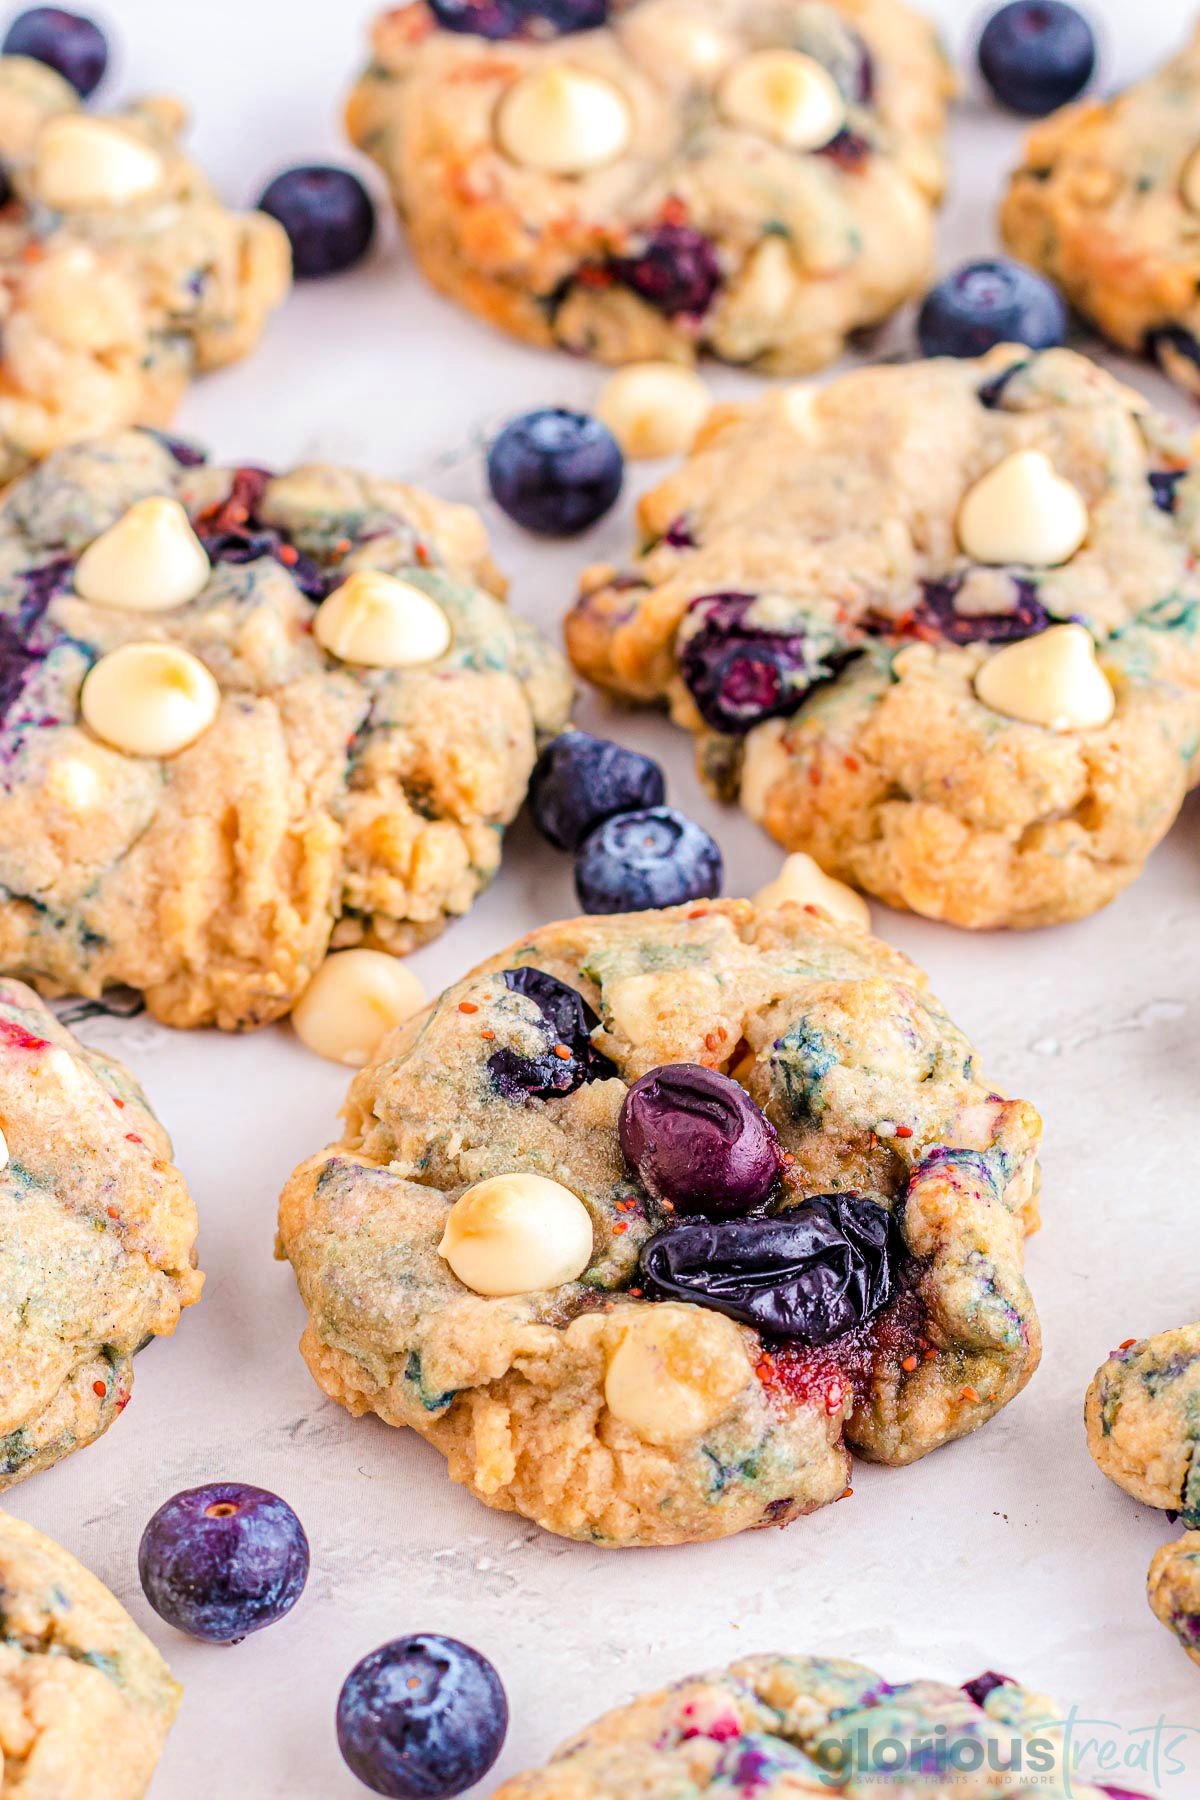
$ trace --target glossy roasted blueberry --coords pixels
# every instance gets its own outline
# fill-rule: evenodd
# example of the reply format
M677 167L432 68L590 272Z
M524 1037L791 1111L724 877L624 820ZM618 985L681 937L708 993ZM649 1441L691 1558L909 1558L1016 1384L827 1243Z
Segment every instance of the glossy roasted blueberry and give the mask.
M700 619L699 628L680 635L679 671L705 722L716 731L741 736L766 718L794 714L814 685L831 677L848 659L848 653L823 654L803 632L779 633L745 622L756 597L750 594L727 593L702 596L690 603L688 620Z
M90 96L105 75L108 57L107 39L99 26L89 17L56 7L36 7L20 13L10 26L0 47L3 54L25 56L54 68L84 99Z
M620 1144L626 1160L652 1198L672 1204L679 1213L699 1213L715 1218L742 1216L765 1203L777 1183L782 1156L775 1128L742 1087L722 1073L697 1064L676 1064L652 1069L630 1088L622 1104L618 1126Z
M544 748L530 776L529 801L534 823L545 838L558 849L574 851L593 829L617 813L660 805L666 796L662 769L651 759L621 745L578 730L567 730Z
M770 1335L811 1347L830 1343L875 1316L894 1296L900 1234L884 1207L850 1194L812 1198L794 1210L769 1219L755 1218L719 1222L687 1221L655 1234L642 1250L641 1269L646 1288L656 1296L704 1305Z
M371 244L375 229L375 209L369 193L355 174L348 169L327 165L301 165L282 172L267 185L258 202L259 209L279 221L291 242L294 271L297 278L313 278L344 271L361 261Z
M548 536L572 536L588 528L609 511L619 495L624 480L624 459L615 438L606 426L592 416L558 408L544 408L521 415L504 427L489 449L487 468L490 490L499 507L524 528Z
M619 814L598 827L582 844L575 859L575 885L581 907L588 914L610 914L666 907L718 895L724 875L720 848L703 828L670 807L660 807Z
M586 1081L607 1079L617 1074L616 1066L593 1045L590 1034L601 1022L576 989L532 965L504 971L500 978L507 988L532 1000L541 1014L546 1030L546 1049L532 1059L506 1047L494 1052L488 1059L489 1076L496 1091L509 1100L523 1100L531 1094L544 1098L561 1097L573 1092Z
M700 317L708 310L722 282L722 270L712 242L694 228L682 224L665 224L657 228L637 255L613 259L611 266L618 279L666 317L687 316Z
M481 36L490 40L503 40L518 35L524 23L525 9L519 0L429 0L430 9L442 29Z
M1096 43L1092 28L1080 12L1063 0L1013 0L990 18L979 41L978 58L981 73L998 100L1008 108L1027 117L1043 117L1076 97L1089 83L1096 67Z
M919 311L917 329L921 352L928 357L975 358L1000 344L1021 343L1040 350L1064 344L1069 326L1068 309L1059 291L1044 277L1024 265L1007 258L993 257L966 263L944 278L928 293Z
M480 1781L497 1760L509 1725L505 1690L493 1665L482 1655L456 1639L424 1633L388 1642L357 1663L345 1680L337 1704L336 1724L339 1749L349 1768L368 1789L393 1800L449 1800Z
M309 1572L309 1545L297 1515L287 1503L268 1490L233 1482L216 1482L178 1493L157 1510L144 1530L138 1553L139 1576L148 1602L165 1621L190 1636L210 1643L234 1643L282 1618L299 1600Z
M1189 471L1185 469L1166 471L1151 471L1148 477L1155 506L1164 513L1173 514L1177 503L1177 488Z
M1014 577L1015 604L1010 611L992 614L976 614L957 610L956 601L963 585L962 578L939 581L923 581L921 598L903 628L908 633L957 645L980 642L1009 643L1039 634L1053 623L1051 616L1038 598L1035 583L1026 577Z
M978 1705L982 1707L990 1694L1003 1687L1017 1685L1012 1678L994 1671L988 1671L980 1676L962 1684L962 1691Z

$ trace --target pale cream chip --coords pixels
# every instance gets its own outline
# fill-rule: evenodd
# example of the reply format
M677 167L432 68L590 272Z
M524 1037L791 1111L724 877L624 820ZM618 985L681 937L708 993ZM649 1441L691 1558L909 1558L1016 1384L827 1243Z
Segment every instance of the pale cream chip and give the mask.
M700 1437L728 1411L731 1405L754 1377L739 1328L724 1315L699 1307L662 1303L632 1310L625 1329L610 1359L605 1378L605 1397L609 1410L646 1443L670 1447Z
M421 1010L426 1000L420 981L401 959L369 948L354 948L333 953L323 961L291 1013L293 1027L301 1041L318 1055L347 1066L364 1067L389 1033Z
M799 51L779 48L753 51L727 71L718 90L718 108L727 123L760 134L792 150L807 151L822 148L831 142L845 124L846 106L840 91L827 70L813 58Z
M134 642L102 656L85 677L79 700L83 721L106 744L126 754L167 759L188 747L209 729L218 714L220 695L216 681L200 659L178 646L157 642Z
M211 564L182 505L172 498L154 497L140 500L84 551L75 569L74 590L83 599L102 606L142 612L170 611L196 598L210 579Z
M66 114L50 118L37 137L31 181L38 200L57 210L122 206L147 196L160 186L164 173L162 160L156 151L120 124L82 114Z
M1111 720L1115 710L1115 692L1098 662L1091 633L1077 623L1050 627L1039 635L1007 646L991 655L975 675L975 692L982 703L1004 716L1060 732L1100 728Z
M629 104L617 86L605 78L568 64L550 64L531 71L512 84L498 106L495 125L497 143L511 160L530 170L565 177L579 176L607 166L620 157L632 141L633 119Z
M452 641L451 625L443 608L420 588L398 577L372 570L355 572L320 604L314 622L314 633L321 646L341 661L366 667L399 668L433 663L445 653Z
M560 1183L527 1171L486 1178L466 1190L451 1208L438 1250L461 1282L477 1294L498 1297L544 1291L575 1280L585 1271L593 1255L594 1234L591 1216L577 1195Z
M601 391L595 407L596 414L613 433L625 455L633 460L660 458L687 453L712 404L710 392L698 373L684 365L661 361L628 364L609 379Z
M786 857L777 877L755 894L755 905L761 909L774 909L788 902L819 906L835 918L870 931L872 921L869 907L863 896L844 883L826 874L810 855L798 852Z
M1019 564L1040 567L1057 567L1069 561L1084 544L1089 531L1089 515L1085 500L1073 484L1058 474L1049 458L1039 450L1023 450L1007 456L974 484L962 501L958 518L958 536L963 551L977 562L993 565Z

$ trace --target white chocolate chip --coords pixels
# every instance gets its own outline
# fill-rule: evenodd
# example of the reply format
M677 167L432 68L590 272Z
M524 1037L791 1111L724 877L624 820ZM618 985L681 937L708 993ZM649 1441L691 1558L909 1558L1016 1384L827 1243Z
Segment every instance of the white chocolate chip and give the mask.
M610 428L627 457L636 460L680 455L688 451L713 402L706 384L692 368L661 360L629 364L606 381L595 406L595 414Z
M484 1179L466 1190L451 1208L438 1249L460 1281L478 1294L497 1297L539 1292L578 1279L592 1258L594 1237L591 1215L576 1194L557 1182L534 1173L516 1172Z
M76 756L63 756L51 762L45 775L45 791L52 802L71 812L84 813L94 805L100 796L102 784L99 776L91 764Z
M718 91L719 110L728 123L756 132L790 149L804 151L822 148L836 136L846 120L845 102L833 78L819 62L802 52L785 49L763 49L747 55L726 74Z
M8 1166L10 1159L10 1154L7 1140L3 1131L0 1131L0 1170Z
M525 168L554 176L579 176L606 166L624 154L632 138L632 111L620 90L609 80L563 63L532 70L511 86L500 103L495 126L497 141L507 156Z
M373 949L355 948L329 954L316 972L290 1015L297 1035L308 1048L324 1058L352 1067L365 1066L389 1032L422 1010L426 1000L420 981L401 959Z
M864 897L844 883L826 874L810 855L795 852L786 858L777 877L755 895L755 905L761 909L774 909L787 902L819 906L835 918L871 930L871 913Z
M1190 154L1184 166L1181 177L1180 190L1184 202L1192 211L1200 213L1200 144Z
M788 772L789 758L783 743L786 726L784 719L770 719L753 728L744 739L740 792L741 803L752 820L764 823L769 795L776 782Z
M698 1307L661 1303L631 1311L626 1330L610 1359L605 1380L605 1398L610 1411L647 1443L665 1447L700 1437L725 1414L754 1376L739 1328L724 1315Z
M618 30L634 61L645 67L661 70L666 80L681 76L699 84L708 84L738 53L737 38L697 14L694 0L649 0L625 11L618 17Z
M77 208L121 206L146 196L161 184L164 164L155 150L118 124L82 114L65 114L50 119L38 135L31 181L36 195L44 204L57 210Z
M79 699L83 720L102 741L126 754L162 758L173 756L194 742L212 725L218 712L220 695L216 681L204 664L188 651L169 643L136 642L125 645L101 657L85 678Z
M183 506L172 498L157 497L140 500L84 551L75 570L74 589L82 599L103 606L143 612L167 611L188 603L202 591L211 574L211 565Z
M1115 712L1115 692L1098 663L1091 633L1077 623L1053 626L1038 635L1006 646L984 661L975 678L975 691L982 704L1005 716L1060 732L1093 729L1107 724Z
M1086 502L1073 484L1058 475L1048 457L1042 451L1026 450L1009 455L974 484L961 503L958 519L958 536L964 552L979 563L998 565L1014 563L1042 567L1056 567L1068 561L1084 543L1090 526Z
M321 646L342 661L374 668L400 668L435 662L450 646L452 635L449 620L439 604L415 585L379 571L365 570L354 573L323 602L316 613L313 632Z

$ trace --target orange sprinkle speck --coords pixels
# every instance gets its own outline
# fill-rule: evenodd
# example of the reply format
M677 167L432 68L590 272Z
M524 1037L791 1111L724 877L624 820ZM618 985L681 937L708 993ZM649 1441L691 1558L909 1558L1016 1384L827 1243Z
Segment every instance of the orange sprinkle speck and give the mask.
M928 1362L936 1360L939 1353L936 1348L931 1347L924 1350L924 1360Z
M143 1143L143 1139L137 1134L131 1132L126 1134L126 1141L140 1145Z
M809 784L815 787L820 785L822 780L822 774L820 768L815 764L810 766L808 773Z
M706 1049L712 1052L716 1050L721 1040L717 1032L709 1032L705 1037L704 1041Z
M415 557L419 566L428 567L431 562L431 556L426 546L422 543L418 543L415 547Z
M907 1372L913 1372L919 1367L919 1360L917 1356L913 1355L909 1355L902 1360L902 1368Z
M640 1287L631 1287L628 1291L631 1297L635 1297L639 1298L643 1297L644 1290Z
M707 916L707 908L700 907L690 911L686 916L689 920L693 920L700 919Z
M615 1221L612 1227L614 1234L624 1234L628 1229L628 1221L625 1220Z
M461 1013L468 1014L474 1014L480 1009L476 1003L468 1001L463 1001L458 1004L458 1009Z
M849 754L844 757L844 766L849 772L856 773L861 766L857 758Z
M978 1391L974 1386L968 1385L964 1385L961 1391L961 1397L965 1400L972 1403L978 1403L981 1397Z
M113 1096L113 1104L119 1109L124 1109L125 1103L123 1099Z
M285 566L290 567L294 566L299 560L299 554L293 545L284 544L279 546L277 553L279 561Z
M1122 1351L1133 1347L1137 1341L1135 1338L1130 1338L1123 1341L1119 1347Z
M107 1385L101 1380L97 1379L93 1384L93 1391L99 1397L103 1398L107 1393Z
M339 556L345 556L351 548L351 539L344 537L336 541L334 548L335 553Z
M853 1496L854 1490L852 1486L847 1486L840 1497L842 1500L847 1499Z
M482 1028L480 1034L483 1039L490 1041L495 1039L495 1032L487 1028Z
M562 1060L570 1060L572 1054L570 1049L566 1045L560 1044L554 1045L554 1054Z
M111 1205L106 1208L107 1216L115 1220L119 1218L120 1214L117 1207Z
M904 1139L911 1138L914 1134L912 1128L906 1126L898 1125L895 1132L896 1137Z

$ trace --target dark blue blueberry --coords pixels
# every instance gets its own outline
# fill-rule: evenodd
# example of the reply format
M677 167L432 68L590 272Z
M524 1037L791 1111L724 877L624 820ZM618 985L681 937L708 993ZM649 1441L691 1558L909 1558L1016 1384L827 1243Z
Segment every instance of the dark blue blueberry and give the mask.
M1186 469L1166 471L1151 471L1148 477L1155 506L1164 513L1173 514L1177 503L1177 488L1188 473Z
M693 548L698 546L690 522L686 515L681 515L670 523L662 541L674 548Z
M980 39L978 57L981 73L997 99L1011 110L1028 117L1043 117L1078 96L1091 80L1096 64L1096 44L1093 29L1081 13L1063 0L1014 0L990 17Z
M1017 1685L1011 1677L992 1671L988 1671L978 1677L962 1684L962 1691L978 1705L982 1707L989 1695L1001 1687Z
M607 1079L617 1074L616 1066L593 1045L590 1036L601 1021L576 989L532 965L503 971L501 977L507 988L532 1000L540 1012L545 1029L545 1050L539 1055L531 1058L505 1047L491 1054L487 1065L492 1085L505 1099L522 1101L531 1094L543 1098L564 1097L588 1081Z
M234 1643L282 1618L299 1600L309 1572L309 1544L298 1517L288 1504L268 1490L235 1482L215 1482L178 1493L157 1510L144 1530L138 1553L139 1577L148 1602L164 1620L189 1636L213 1643Z
M13 197L13 191L11 181L7 169L0 165L0 207L6 206Z
M3 54L25 56L52 67L85 99L100 83L107 67L108 49L106 38L97 24L88 17L58 7L35 7L19 14L10 26L1 45Z
M665 224L656 229L638 255L615 258L610 265L618 279L664 316L702 316L709 308L722 282L722 270L712 241L693 228L682 224Z
M873 1201L845 1194L815 1197L781 1216L712 1222L688 1220L655 1234L643 1248L640 1267L645 1286L654 1296L704 1305L768 1334L810 1347L837 1340L877 1314L894 1296L900 1251L898 1230L887 1211Z
M941 281L928 293L919 312L917 330L923 355L974 358L1002 343L1021 343L1040 350L1065 343L1069 324L1067 307L1060 293L1047 279L1021 264L998 256L964 264Z
M1008 405L1008 391L1015 378L1030 367L1028 359L1012 363L999 374L991 378L978 389L978 398L982 406L988 410L1006 410Z
M525 0L525 10L531 23L544 22L562 34L601 28L607 23L609 12L609 0Z
M873 146L869 139L859 133L843 128L817 153L838 164L841 168L851 171L860 169L873 152Z
M274 178L263 192L257 206L281 223L290 241L295 275L301 279L343 272L364 258L375 232L375 209L370 196L358 177L348 169L326 165L307 165L290 168Z
M23 591L15 614L0 617L0 725L6 720L9 712L21 697L30 669L43 658L44 650L31 648L31 637L53 598L72 589L74 559L64 557L25 570L20 578Z
M28 648L24 639L7 618L0 617L0 725L6 720L9 712L22 695L29 670L38 659Z
M339 1748L349 1768L370 1791L397 1800L449 1800L480 1781L497 1760L507 1732L508 1709L505 1691L493 1664L459 1640L433 1634L421 1634L391 1641L356 1663L339 1694L336 1719Z
M679 654L680 673L704 721L716 731L740 736L767 718L794 714L814 685L831 677L848 660L849 651L822 651L801 631L782 633L745 622L756 595L727 593L698 597L689 607L689 621L699 618L700 626L682 637Z
M650 1196L679 1210L720 1218L743 1215L762 1205L777 1185L782 1155L774 1126L739 1084L718 1071L694 1063L660 1066L640 1078L627 1092L619 1116L618 1129L622 1153Z
M203 466L208 460L205 450L191 442L157 429L146 427L147 433L168 452L179 466L189 468Z
M477 35L492 40L501 40L523 35L537 34L539 26L563 34L602 27L607 22L609 8L608 0L428 0L435 18L444 29Z
M337 576L328 576L313 559L291 547L280 531L260 523L258 512L272 476L270 471L252 465L236 469L227 499L195 520L196 532L211 562L245 565L271 556L281 564L304 595L318 602L325 597Z
M588 914L608 914L666 907L718 895L724 875L720 849L705 830L670 807L622 813L606 821L584 841L576 856L575 880L580 906Z
M1053 623L1051 616L1038 597L1035 583L1026 577L1013 578L1017 604L1009 611L993 614L960 613L955 605L964 580L961 576L943 581L923 581L920 601L902 627L904 633L960 645L980 642L1008 643L1039 634Z
M492 444L486 461L490 490L499 507L524 528L548 536L570 536L584 531L610 510L622 488L625 462L615 438L605 425L588 415L557 408L544 408L521 415L506 425Z
M601 822L617 813L660 805L666 796L662 770L652 759L611 741L577 730L568 730L553 740L541 753L530 777L529 798L532 819L543 836L558 849L574 851Z

